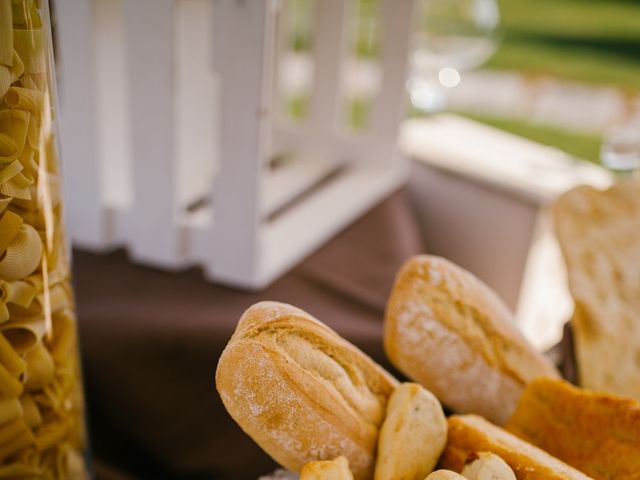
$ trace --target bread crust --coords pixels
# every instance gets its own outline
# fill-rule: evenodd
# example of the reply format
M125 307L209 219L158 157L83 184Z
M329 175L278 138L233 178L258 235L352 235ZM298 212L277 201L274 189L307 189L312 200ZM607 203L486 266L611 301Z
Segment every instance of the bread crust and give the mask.
M398 382L366 355L309 314L290 305L274 302L261 302L249 308L241 318L235 332L220 358L216 373L216 386L226 408L234 419L270 456L287 469L298 472L305 463L345 456L356 479L370 479L373 475L378 432L384 418L387 400Z
M553 210L556 232L567 267L569 287L576 306L572 320L579 380L582 387L620 394L640 400L640 255L640 182L619 182L604 192L584 185L564 194L555 202Z
M640 480L640 401L581 389L561 380L538 379L526 387L514 414L507 424L507 430L557 457L563 461L598 480Z
M447 445L440 461L439 467L459 472L463 469L470 454L477 452L491 452L502 458L511 468L518 480L586 480L590 478L540 449L522 440L476 415L454 415L448 418L449 433Z
M447 423L441 406L436 397L417 383L404 383L397 388L389 398L386 416L380 432L374 480L400 479L405 480L423 480L435 467L446 443Z
M390 360L399 370L431 391L446 405L460 413L478 413L498 424L504 424L514 410L523 387L529 381L540 376L559 378L557 370L549 361L531 347L517 330L511 312L491 289L467 271L440 257L422 255L411 258L398 273L385 313L384 340L385 350Z

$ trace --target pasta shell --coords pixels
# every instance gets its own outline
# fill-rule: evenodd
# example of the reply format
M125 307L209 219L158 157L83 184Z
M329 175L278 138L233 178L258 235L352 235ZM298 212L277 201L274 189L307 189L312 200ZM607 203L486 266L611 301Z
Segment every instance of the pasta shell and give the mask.
M36 344L42 340L47 329L45 318L42 316L22 319L16 321L12 320L11 321L0 325L0 329L6 339L12 346L16 353L20 354L24 354L32 349Z
M36 270L40 263L43 251L42 241L36 230L29 225L23 225L13 242L8 247L0 263L0 278L11 281L21 279L29 275Z
M38 343L35 347L28 352L25 357L26 367L24 374L24 389L29 392L42 389L53 379L54 373L54 362L48 350L42 343Z
M40 118L43 110L44 101L44 97L43 93L37 90L20 87L12 86L8 90L4 97L4 103L10 108L29 111L36 119Z
M18 215L8 210L0 219L0 255L2 255L12 243L19 232L23 225L23 219Z

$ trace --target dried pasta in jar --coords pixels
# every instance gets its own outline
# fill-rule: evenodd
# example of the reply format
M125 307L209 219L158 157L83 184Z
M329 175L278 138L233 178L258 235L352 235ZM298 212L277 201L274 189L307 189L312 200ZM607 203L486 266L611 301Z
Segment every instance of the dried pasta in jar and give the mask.
M84 458L85 442L83 406L74 303L70 279L69 258L63 229L56 133L56 94L51 55L51 36L47 3L40 0L0 0L0 478L59 479L88 479Z

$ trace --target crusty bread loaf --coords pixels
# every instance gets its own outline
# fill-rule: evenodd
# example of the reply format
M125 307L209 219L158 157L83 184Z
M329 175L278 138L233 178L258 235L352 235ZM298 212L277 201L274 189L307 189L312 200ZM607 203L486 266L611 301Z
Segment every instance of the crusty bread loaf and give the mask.
M556 231L568 269L569 287L575 302L575 312L572 320L580 384L587 388L607 391L640 399L640 182L622 182L605 191L601 191L585 186L576 188L559 197L554 206L554 216Z
M466 480L464 477L457 473L449 470L438 470L433 472L424 479L427 480Z
M560 380L538 379L526 387L515 412L506 427L509 431L541 448L597 480L615 479L620 480L640 479L640 402L631 399L580 389Z
M401 479L406 480L423 480L435 467L446 443L447 423L440 403L431 393L418 384L412 383L404 383L395 390L390 397L387 408L387 413L381 429L378 445L378 454L374 479L379 480Z
M511 468L502 458L495 454L490 452L480 452L471 454L467 459L466 464L462 471L462 475L469 480L516 480L515 474Z
M343 455L333 460L324 460L307 463L302 468L300 472L300 480L353 480L353 476L350 470L348 461Z
M491 452L501 457L513 470L518 480L585 480L590 478L540 449L522 440L499 427L476 415L455 415L448 418L449 429L447 445L440 461L440 467L460 472L464 467L469 455L478 452Z
M389 359L399 370L431 391L446 405L460 413L478 413L499 424L504 424L514 410L524 385L538 376L559 377L555 367L528 344L515 327L512 314L492 290L470 273L442 258L424 255L411 258L400 270L387 306L384 331L384 346Z
M280 464L292 471L299 471L305 463L345 456L356 479L371 479L374 473L375 453L379 430L385 415L388 397L399 383L366 355L326 326L305 312L289 305L273 302L262 302L251 307L245 312L219 361L216 373L216 385L226 409L246 433Z

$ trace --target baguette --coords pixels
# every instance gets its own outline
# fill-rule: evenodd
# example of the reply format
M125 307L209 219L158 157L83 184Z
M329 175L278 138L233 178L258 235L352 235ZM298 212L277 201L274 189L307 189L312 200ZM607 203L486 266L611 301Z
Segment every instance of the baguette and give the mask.
M569 288L575 303L574 315L572 319L579 383L586 388L619 394L640 400L640 182L621 182L604 191L585 186L571 190L557 199L553 209L556 232L568 270Z
M245 312L219 361L216 373L216 385L226 409L243 430L275 460L289 470L299 472L303 465L310 462L346 456L355 479L371 479L374 472L376 446L380 427L384 419L388 397L399 384L396 380L367 356L332 330L302 310L282 303L262 302L251 307Z
M393 364L411 379L420 383L437 396L443 403L458 413L478 413L498 424L504 424L512 413L525 384L539 376L558 378L559 374L552 364L527 343L515 327L513 315L493 291L470 273L443 258L423 255L411 258L400 270L387 305L384 329L384 344L386 353Z
M518 480L585 480L590 478L540 449L524 441L478 416L474 415L455 415L448 418L449 429L447 445L440 461L440 467L458 472L462 471L469 456L477 452L491 452L502 458L511 468Z
M598 480L628 480L640 478L640 401L590 391L575 387L564 381L540 379L533 382L526 387L515 412L506 427L510 431Z

